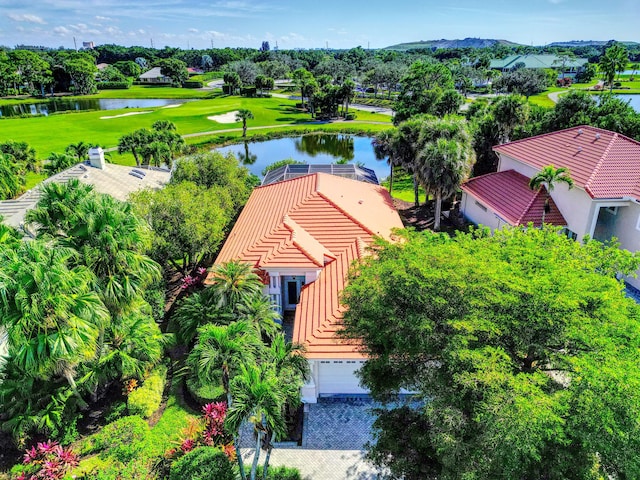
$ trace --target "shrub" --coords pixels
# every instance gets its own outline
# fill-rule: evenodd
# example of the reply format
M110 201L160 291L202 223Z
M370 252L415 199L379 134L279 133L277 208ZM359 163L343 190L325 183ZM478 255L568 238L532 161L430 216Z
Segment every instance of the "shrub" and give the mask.
M166 381L167 369L164 365L156 367L141 387L133 391L128 395L127 406L130 414L135 415L139 415L145 418L150 417L159 407L161 402Z
M301 474L298 469L291 467L282 466L278 467L274 467L268 466L267 480L302 480Z
M156 478L151 476L149 464L148 460L139 458L127 463L117 462L110 462L103 466L95 468L82 476L83 480L146 480L150 478Z
M26 451L22 465L12 470L12 473L17 474L17 479L22 480L58 480L63 478L69 470L78 465L78 459L76 454L70 449L65 449L55 442L49 441L40 443Z
M99 90L116 89L129 89L132 83L128 81L109 81L107 82L101 82L96 85Z
M204 85L202 81L194 80L188 80L190 81L185 81L182 85L183 88L202 88Z
M94 452L102 451L100 457L111 457L125 463L131 460L144 450L146 440L150 430L148 425L140 416L128 416L120 419L112 423L107 425L95 436L90 450Z
M345 116L345 120L355 120L357 117L358 116L354 113L349 113Z
M125 401L117 401L109 406L105 414L105 423L111 423L127 415L127 405Z
M182 480L186 479L195 480L207 480L211 479L222 480L235 480L235 475L233 467L230 461L224 453L217 448L204 446L196 448L182 457L171 465L169 480Z
M256 87L242 87L241 90L241 94L242 96L251 97L255 97L257 93L257 91Z

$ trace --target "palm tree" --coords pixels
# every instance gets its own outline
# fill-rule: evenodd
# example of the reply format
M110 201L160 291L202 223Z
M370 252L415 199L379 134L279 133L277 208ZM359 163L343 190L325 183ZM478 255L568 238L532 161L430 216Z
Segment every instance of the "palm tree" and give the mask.
M414 188L414 198L415 206L419 206L419 184L417 176L416 163L418 155L420 130L425 119L418 116L400 123L397 128L397 137L395 145L396 160L402 168L413 176Z
M214 266L211 271L210 278L213 282L211 286L211 292L215 299L217 308L221 309L226 308L233 309L238 305L245 303L253 296L261 293L263 285L259 276L255 273L250 265L239 260L233 260L226 263Z
M304 355L305 349L303 345L291 343L287 343L283 334L278 334L273 338L270 346L266 351L267 362L273 366L276 377L280 380L280 385L286 400L286 405L297 407L300 403L300 389L310 377L310 371L309 364ZM267 474L269 462L275 439L276 432L268 428L266 442L267 452L263 469L263 480L267 480ZM286 411L283 408L283 417Z
M124 135L118 140L118 153L120 154L128 152L132 152L137 166L141 166L139 155L140 149L150 141L151 132L145 129L140 129Z
M96 345L99 333L109 319L109 314L93 287L95 280L90 270L83 266L69 267L78 257L72 249L37 240L21 242L17 249L1 253L0 264L0 320L8 335L9 354L17 366L32 375L44 379L59 375L66 380L81 405L86 405L79 392L75 380L75 373L77 365L90 360L96 356Z
M146 164L151 164L152 160L155 166L159 167L164 163L170 166L172 155L171 150L168 144L159 140L155 140L141 147L141 154Z
M71 144L66 147L65 152L66 153L73 156L77 159L77 162L82 162L87 159L89 150L90 149L90 145L82 141L75 144Z
M550 203L551 193L554 189L557 183L565 183L570 190L574 184L568 169L564 167L556 168L552 165L548 165L530 179L529 186L532 190L538 190L542 192L543 188L546 188L546 193L544 207L542 215L541 228L544 224L545 216L550 210Z
M60 172L69 168L77 163L76 157L66 153L61 154L59 153L51 153L47 158L47 163L45 163L44 168L50 176L51 175Z
M254 456L250 473L250 480L256 480L259 457L264 435L269 431L273 432L273 437L286 434L286 426L283 413L286 402L286 396L281 384L272 366L264 364L260 365L252 365L241 365L239 373L234 377L231 383L231 391L234 400L229 409L225 422L229 429L234 432L238 431L243 423L248 420L253 426L256 439ZM242 479L247 478L243 466L239 463ZM242 458L238 451L238 459Z
M520 95L512 94L510 95L501 97L492 104L492 109L494 118L499 127L500 133L501 143L506 143L510 141L510 137L516 126L524 124L529 116L529 105L526 99Z
M250 296L237 306L237 310L239 314L239 318L245 321L255 329L258 338L272 339L280 329L280 325L278 322L280 319L280 315L270 297L261 292Z
M375 156L377 160L382 160L386 159L390 168L389 185L389 193L391 196L393 185L393 181L394 167L397 162L395 158L398 138L397 130L393 129L387 129L389 130L384 130L375 136L372 142Z
M172 122L168 120L156 120L152 125L152 129L156 131L176 131L177 129L175 123Z
M345 108L344 115L346 119L348 116L348 109L349 105L354 98L355 94L355 84L352 80L348 79L343 82L340 88L339 95L342 99Z
M25 183L25 179L24 175L19 174L19 167L10 155L0 153L0 200L13 198L21 192Z
M434 228L437 232L440 227L441 203L443 198L447 198L455 193L461 184L467 177L475 160L475 155L472 145L472 140L466 126L466 122L459 117L454 116L424 121L422 126L419 139L420 149L417 162L417 175L425 190L435 197L435 221Z
M93 186L85 184L76 179L72 179L65 183L51 182L41 185L41 197L35 208L27 212L25 219L26 224L35 226L39 236L65 236L73 224L74 226L79 212L79 206L93 190Z
M254 352L259 343L253 331L246 322L239 321L226 326L221 326L210 324L202 326L198 331L198 341L189 355L187 362L191 375L195 375L201 383L217 383L221 378L223 388L227 397L227 404L230 408L234 405L234 401L230 386L231 379L242 366L253 361ZM240 445L239 428L234 428L234 445L236 449L238 461L242 478L246 478L240 452Z
M620 45L616 44L608 48L600 59L598 66L601 72L603 73L605 80L610 85L610 91L612 91L616 73L624 71L628 62L628 54L625 48Z
M235 120L238 122L242 122L243 133L242 136L246 138L247 124L247 120L254 119L254 117L251 111L247 109L240 109L236 114Z

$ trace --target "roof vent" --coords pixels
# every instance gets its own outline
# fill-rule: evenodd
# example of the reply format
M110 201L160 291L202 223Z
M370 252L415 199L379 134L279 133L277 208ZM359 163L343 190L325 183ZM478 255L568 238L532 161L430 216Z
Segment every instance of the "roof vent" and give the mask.
M601 136L600 133L596 133L595 135L595 139L597 140L600 139Z
M578 152L579 154L582 150L582 147L578 147Z
M358 203L358 204L362 204L365 202L363 200L359 200Z
M582 129L579 129L578 131L578 135L582 135L584 133Z

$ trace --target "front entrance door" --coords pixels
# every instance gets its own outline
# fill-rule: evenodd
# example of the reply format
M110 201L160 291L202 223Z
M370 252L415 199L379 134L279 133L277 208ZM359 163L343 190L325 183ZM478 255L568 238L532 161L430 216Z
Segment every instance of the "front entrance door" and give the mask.
M294 310L299 301L300 293L302 287L305 283L305 276L284 276L283 287L284 310Z

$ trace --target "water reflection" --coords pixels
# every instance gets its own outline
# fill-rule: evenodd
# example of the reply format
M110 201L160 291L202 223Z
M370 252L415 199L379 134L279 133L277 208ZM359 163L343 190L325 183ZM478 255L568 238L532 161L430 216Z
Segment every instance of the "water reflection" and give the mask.
M307 154L312 157L316 157L319 154L328 154L334 157L349 161L354 158L354 138L351 136L337 135L307 135L295 140L295 147L298 152Z
M245 141L244 144L244 152L238 152L237 156L239 161L244 165L252 165L257 161L257 156L249 151L249 142Z
M166 99L99 99L91 98L73 99L57 98L52 100L34 103L21 103L5 105L0 105L0 117L8 117L24 115L48 115L56 112L71 111L112 110L131 108L145 108L163 106L174 104L184 103L186 100Z

